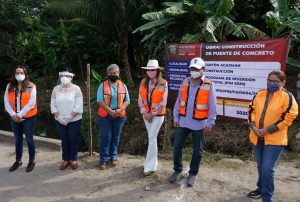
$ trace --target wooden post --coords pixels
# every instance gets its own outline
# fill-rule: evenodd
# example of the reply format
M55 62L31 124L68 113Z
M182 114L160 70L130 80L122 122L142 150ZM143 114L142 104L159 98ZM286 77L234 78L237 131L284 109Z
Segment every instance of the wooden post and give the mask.
M91 111L90 94L90 64L87 64L87 78L86 87L87 103L88 119L88 131L89 141L88 148L89 156L92 156L93 149L92 146L92 128Z
M163 152L167 152L168 150L171 146L170 138L171 136L172 119L172 111L171 109L167 109L167 113L165 117L164 133L163 146Z

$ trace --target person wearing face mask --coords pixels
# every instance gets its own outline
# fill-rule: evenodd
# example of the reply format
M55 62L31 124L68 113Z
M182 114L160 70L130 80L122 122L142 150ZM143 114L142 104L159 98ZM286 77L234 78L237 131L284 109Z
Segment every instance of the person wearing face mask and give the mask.
M61 138L62 152L62 157L63 161L60 166L60 170L64 170L70 165L73 171L78 168L78 152L79 134L82 121L83 105L83 96L80 87L72 83L74 75L73 71L69 68L63 68L59 73L60 84L54 87L53 91L52 91L50 107L51 107L51 113L54 115L55 123L57 131Z
M34 169L35 165L35 143L33 138L36 119L37 111L36 92L36 88L35 84L29 81L29 77L26 69L24 66L18 65L13 71L11 76L10 83L7 85L4 97L5 108L10 116L10 120L15 139L15 147L16 159L15 163L11 166L9 170L10 172L14 171L19 168L22 164L23 142L23 134L25 134L27 144L28 148L29 158L29 162L26 169L26 172L30 172Z
M204 134L210 133L215 122L217 113L216 106L216 94L213 83L203 75L205 67L204 61L200 58L193 58L190 63L189 68L191 77L183 79L173 111L174 121L174 126L177 127L175 135L174 146L173 151L174 171L168 180L172 183L175 183L181 175L183 170L182 155L182 150L186 139L189 134L192 133L193 152L190 164L189 175L187 179L187 186L193 187L198 173L202 155L204 140Z
M168 91L167 81L162 78L162 73L157 60L153 59L148 61L147 66L142 68L147 70L147 76L142 80L140 85L139 92L138 104L145 123L148 134L148 148L146 158L144 164L144 175L146 176L150 175L156 171L158 163L157 152L158 152L157 143L157 136L160 129L163 123L166 110Z
M102 83L100 85L97 92L97 102L99 103L98 118L97 122L99 129L100 142L99 147L100 160L99 167L101 171L107 168L107 164L110 159L112 166L116 166L118 163L118 147L122 128L126 120L126 109L130 102L129 94L126 86L119 78L120 70L117 64L112 64L107 67L107 73L108 79Z
M254 153L257 164L258 174L257 189L249 193L247 197L254 198L261 198L265 202L272 201L272 197L274 190L274 167L281 154L288 142L288 128L297 116L298 112L298 106L295 99L292 94L285 89L283 87L286 81L286 76L282 71L276 70L269 73L267 81L267 88L258 92L254 97L249 106L248 118L250 125L250 132L249 137L252 144L254 144Z

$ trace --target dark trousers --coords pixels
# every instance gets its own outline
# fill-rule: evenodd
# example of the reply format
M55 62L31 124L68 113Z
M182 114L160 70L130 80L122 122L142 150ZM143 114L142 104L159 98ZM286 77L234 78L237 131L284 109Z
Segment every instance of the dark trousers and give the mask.
M173 166L174 171L178 172L182 172L183 168L182 157L182 150L184 146L186 138L187 138L190 133L192 133L193 152L192 157L190 164L190 167L189 174L196 175L198 175L197 174L199 170L200 164L202 157L204 138L203 130L193 130L186 128L180 127L176 129L173 152L174 168Z
M276 163L280 156L280 155L284 149L285 146L283 146L265 145L264 141L259 139L258 144L254 146L254 152L257 164L258 173L259 177L257 184L258 189L262 194L262 198L264 202L271 202L274 190L274 168Z
M118 147L122 128L126 120L126 117L119 118L121 117L114 118L109 115L107 117L103 118L102 118L98 116L98 124L100 136L100 144L99 148L100 160L100 164L102 164L106 163L109 159L116 160L118 159Z
M68 123L67 125L63 125L59 123L59 122L55 120L57 131L61 138L62 148L62 159L65 161L73 161L77 160L78 156L78 150L79 138L80 130L82 119L76 121Z
M29 162L31 162L35 161L35 145L33 137L34 133L35 124L36 120L36 117L26 118L23 122L20 123L16 122L11 119L10 120L15 139L15 144L16 160L17 162L22 160L23 146L23 134L25 134L25 136L28 148L29 158Z

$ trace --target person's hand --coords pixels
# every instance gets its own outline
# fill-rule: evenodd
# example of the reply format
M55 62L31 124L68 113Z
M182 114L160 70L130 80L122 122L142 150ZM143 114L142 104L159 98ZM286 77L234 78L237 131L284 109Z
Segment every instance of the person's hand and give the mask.
M150 123L151 123L153 118L153 115L150 113L146 114L145 113L144 118Z
M11 117L13 120L13 121L18 122L20 122L20 117L16 114Z
M67 125L67 124L64 119L60 116L58 115L56 118L56 119L59 123L63 125Z
M255 127L252 127L253 132L254 132L257 137L262 138L263 136L259 129L254 126Z
M116 115L118 116L122 113L123 109L119 108L115 110Z
M74 117L70 115L62 118L64 120L65 124L66 125L71 122L74 118Z
M115 110L110 110L109 114L114 118L116 118L118 115Z
M265 129L258 129L258 130L262 137L263 137L268 134L268 131Z
M58 117L59 116L59 112L55 112L54 114L53 112L54 117Z
M212 130L212 129L206 126L205 126L203 130L204 134L209 134Z
M20 118L19 117L18 123L20 123L24 121L26 119Z
M72 110L71 115L74 119L75 115L76 117L78 113L77 112L73 112Z
M174 127L179 127L179 122L175 122L173 123Z

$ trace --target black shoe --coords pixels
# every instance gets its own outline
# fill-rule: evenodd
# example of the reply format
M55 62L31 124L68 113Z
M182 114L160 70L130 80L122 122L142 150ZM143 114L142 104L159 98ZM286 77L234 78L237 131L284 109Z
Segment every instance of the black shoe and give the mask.
M247 196L250 198L257 199L261 198L262 197L262 193L257 189L256 190L249 192Z
M26 169L26 172L30 172L34 169L35 165L35 162L29 162Z
M169 181L170 183L174 183L178 180L181 175L181 172L178 172L176 171L170 176Z
M189 174L188 178L187 179L187 186L192 187L194 186L192 185L194 185L196 181L197 175L195 175Z
M22 164L22 162L16 162L10 167L9 171L12 172L18 169Z

